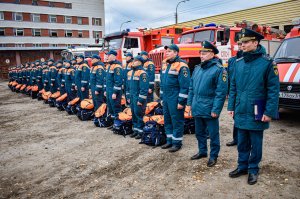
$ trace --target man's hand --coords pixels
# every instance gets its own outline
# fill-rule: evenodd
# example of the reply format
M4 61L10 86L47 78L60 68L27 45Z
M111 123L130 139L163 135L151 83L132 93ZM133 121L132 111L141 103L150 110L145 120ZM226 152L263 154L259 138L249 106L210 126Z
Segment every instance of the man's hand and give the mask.
M95 94L98 95L100 93L97 91L95 91Z
M261 120L263 122L269 122L273 119L271 117L264 115L263 116Z
M228 111L228 113L233 119L234 115L234 111Z
M212 112L211 115L213 118L217 118L218 116L218 114Z
M137 104L138 106L142 106L142 102L141 104L138 100Z
M180 104L178 104L177 109L179 109L179 110L184 108L185 107Z
M149 88L148 93L152 93L152 89L150 89Z
M130 104L130 99L127 99L128 104Z
M105 90L104 95L106 98L106 92Z
M112 97L113 100L117 99L116 98L116 94L113 94Z
M61 87L64 87L64 84L61 84Z
M78 90L77 86L75 86L75 90Z
M83 87L81 87L81 91L84 92L85 90L85 88Z

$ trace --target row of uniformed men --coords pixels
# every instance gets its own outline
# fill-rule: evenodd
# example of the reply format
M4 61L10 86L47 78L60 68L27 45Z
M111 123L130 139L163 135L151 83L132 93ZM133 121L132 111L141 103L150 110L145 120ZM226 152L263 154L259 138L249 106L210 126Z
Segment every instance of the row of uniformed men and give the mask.
M212 167L216 164L220 149L219 128L219 116L222 110L228 89L228 81L227 72L222 66L219 59L215 56L218 52L217 48L209 42L205 40L200 51L201 64L196 65L192 78L187 63L179 57L179 49L177 45L165 46L167 58L163 62L161 73L161 98L163 102L164 126L167 137L167 143L161 147L171 152L175 152L181 149L182 145L184 126L184 106L191 106L192 113L195 120L196 127L195 131L198 142L198 153L190 158L194 160L207 157L207 130L210 137L210 156L206 166ZM268 128L270 119L275 116L278 105L279 82L277 68L273 64L271 59L266 56L265 50L259 43L263 36L251 30L243 29L241 39L243 48L239 59L233 58L229 71L230 87L228 107L229 114L234 117L236 130L238 135L237 143L239 152L237 169L231 172L229 176L234 178L248 173L248 184L256 184L258 175L259 166L262 156L262 145L263 131ZM107 70L102 69L103 65L97 56L93 56L93 66L90 70L82 57L77 56L77 72L83 74L87 71L91 70L90 84L93 95L97 95L106 96L109 111L114 118L121 110L122 86L125 86L127 100L130 104L133 115L134 136L140 139L143 125L142 119L149 94L153 95L152 80L143 67L145 59L139 55L132 59L132 55L128 54L126 66L123 73L121 63L116 60L117 53L113 50L108 53L108 61ZM258 98L266 100L266 108L261 121L255 120L253 101ZM74 82L75 88L80 93L86 92L89 78ZM106 71L106 75L102 77L103 83L92 83L99 81L99 77L93 78L93 75L103 75ZM124 74L128 73L124 82ZM95 88L103 89L101 91Z

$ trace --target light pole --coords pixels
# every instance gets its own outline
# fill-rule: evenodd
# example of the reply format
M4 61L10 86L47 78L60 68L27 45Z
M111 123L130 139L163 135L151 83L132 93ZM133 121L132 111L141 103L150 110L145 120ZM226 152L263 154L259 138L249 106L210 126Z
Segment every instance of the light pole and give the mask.
M123 22L120 27L120 31L121 31L123 24L128 23L132 22L131 21L130 19L129 21Z
M183 0L179 2L178 3L176 7L175 20L175 24L179 23L178 22L178 13L177 12L179 4L183 2L184 3L190 0Z

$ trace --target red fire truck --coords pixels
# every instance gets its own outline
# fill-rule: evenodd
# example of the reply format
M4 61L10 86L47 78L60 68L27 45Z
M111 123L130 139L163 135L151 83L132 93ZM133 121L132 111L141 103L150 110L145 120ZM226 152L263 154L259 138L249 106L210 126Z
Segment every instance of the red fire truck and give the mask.
M279 73L280 83L279 103L279 107L286 108L295 109L300 110L300 17L293 20L293 25L296 25L292 29L290 33L288 33L286 37L280 46L275 54L274 59L277 64Z
M193 29L182 33L180 40L179 46L180 50L179 54L181 58L187 61L190 68L191 72L193 72L194 66L200 63L199 50L201 47L201 42L205 40L209 41L216 45L219 51L218 57L221 58L225 67L227 66L228 60L231 57L235 55L238 49L237 42L241 29L246 27L254 30L265 36L265 40L261 42L266 48L270 53L275 52L274 48L278 47L280 45L280 41L284 38L284 33L272 28L265 26L258 25L254 23L246 21L240 23L236 23L236 26L232 27L225 26L221 25L217 26L218 25L212 23L205 25L201 24ZM159 72L162 65L162 61L165 57L165 49L162 47L152 50L149 54L150 58L153 60L156 66L156 73L157 71L155 82L156 89L156 93L158 94L159 80Z
M183 28L176 26L172 27L155 29L145 30L147 29L138 29L138 32L131 32L128 30L113 33L109 34L104 37L104 48L102 52L100 52L100 56L105 62L106 56L105 54L107 51L112 49L117 51L118 53L117 59L122 61L125 65L125 54L129 52L135 56L143 50L148 52L155 48L162 46L167 45L174 43L178 43L178 39L181 35L181 33L191 28Z

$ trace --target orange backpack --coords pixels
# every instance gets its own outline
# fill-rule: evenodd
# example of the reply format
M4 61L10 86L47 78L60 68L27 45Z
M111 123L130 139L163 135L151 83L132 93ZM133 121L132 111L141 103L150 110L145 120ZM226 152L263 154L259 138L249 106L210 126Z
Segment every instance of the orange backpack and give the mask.
M20 89L22 86L22 84L18 84L16 87L16 89Z
M43 89L38 92L42 94L45 92L45 89Z
M68 105L72 105L71 106L76 104L81 100L79 99L81 98L77 97L75 98L68 103Z
M67 93L66 93L62 95L55 100L58 102L64 101L67 97Z
M49 90L48 92L44 92L42 95L42 97L44 100L48 100L52 94L51 93Z
M38 90L38 86L36 85L34 86L33 86L31 90L34 92L37 92Z
M159 103L157 102L149 102L151 103L147 103L145 111L146 116L148 114L156 108Z
M20 89L20 91L22 91L28 86L26 84L22 85L22 87Z
M132 119L132 112L130 108L126 108L122 111L124 112L121 112L118 114L118 118L123 121L125 120L128 121Z
M57 99L56 98L60 97L60 91L58 91L54 93L51 95L51 98Z
M161 125L164 125L164 119L163 115L154 115L152 116L144 116L143 120L144 122L145 123L149 121L154 121Z
M95 111L95 117L99 118L104 115L106 111L107 105L108 104L104 103Z
M80 108L84 109L89 110L93 109L94 107L92 99L83 99L85 100L81 101L80 106Z

